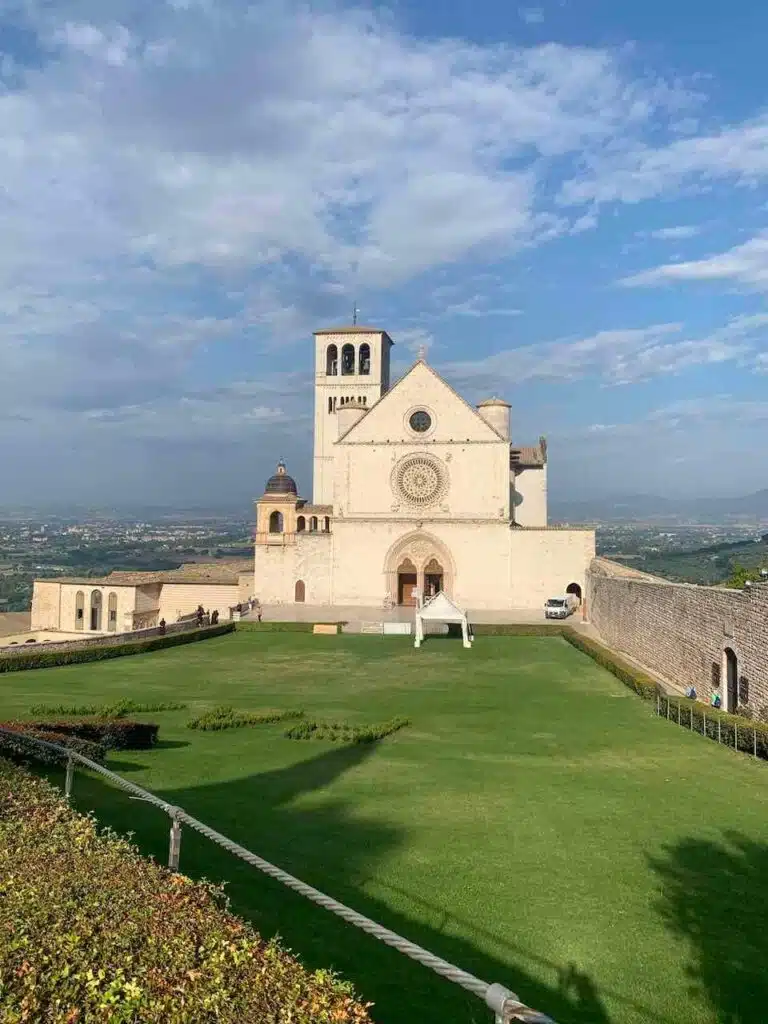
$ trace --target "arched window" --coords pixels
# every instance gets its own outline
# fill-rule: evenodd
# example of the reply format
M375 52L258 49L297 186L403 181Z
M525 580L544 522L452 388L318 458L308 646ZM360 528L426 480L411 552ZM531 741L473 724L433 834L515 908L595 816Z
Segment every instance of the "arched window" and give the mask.
M367 406L367 397L365 396L363 396L362 401L363 406Z
M333 407L334 411L336 410L337 406L337 397L334 397L333 400Z
M333 411L333 401L332 397L328 397L328 411L330 415Z
M84 591L78 591L76 596L75 630L81 630L84 628Z
M324 516L324 527L323 525L324 532L330 532L330 519L327 515L325 518Z
M294 599L296 603L303 603L305 600L305 584L303 580L298 580L295 584L295 597Z
M338 352L337 347L334 343L328 346L326 356L326 375L338 375Z
M370 375L370 347L368 343L364 343L360 346L359 355L359 371L360 375Z
M354 345L348 343L342 347L341 358L341 371L342 375L353 375L355 371L355 350Z
M108 595L108 612L107 627L108 631L116 631L117 627L117 594L113 592Z
M102 627L102 595L100 591L96 590L91 592L90 609L90 629L96 631L100 631Z
M306 520L304 516L299 516L297 519L297 532L304 532L306 528Z
M318 520L317 516L311 516L310 521L309 528L311 532L316 532L318 528Z
M276 510L270 514L269 523L269 533L283 533L283 514Z

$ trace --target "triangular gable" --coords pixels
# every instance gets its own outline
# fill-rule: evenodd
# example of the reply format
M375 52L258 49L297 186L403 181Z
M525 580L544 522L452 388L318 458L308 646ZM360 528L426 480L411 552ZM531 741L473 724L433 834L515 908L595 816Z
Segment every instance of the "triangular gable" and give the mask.
M444 593L440 592L426 602L421 608L417 610L417 614L424 620L446 622L464 622L467 615L453 603Z
M461 395L431 367L419 359L346 433L339 438L339 442L372 442L399 441L417 444L419 439L408 431L404 421L405 415L410 408L423 407L431 410L435 418L435 429L425 440L457 441L489 441L504 440Z

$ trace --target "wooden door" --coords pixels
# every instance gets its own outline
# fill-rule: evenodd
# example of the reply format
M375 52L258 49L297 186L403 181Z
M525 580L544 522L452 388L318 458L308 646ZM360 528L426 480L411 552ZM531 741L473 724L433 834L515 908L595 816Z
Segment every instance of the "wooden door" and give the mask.
M416 606L417 575L409 573L401 573L398 577L398 603L403 606L412 607Z

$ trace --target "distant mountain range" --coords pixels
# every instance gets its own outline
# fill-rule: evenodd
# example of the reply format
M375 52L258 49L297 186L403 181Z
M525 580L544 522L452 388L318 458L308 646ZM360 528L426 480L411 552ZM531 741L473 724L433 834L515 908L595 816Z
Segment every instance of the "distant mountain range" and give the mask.
M568 522L673 522L719 523L732 520L768 522L768 487L751 494L732 498L718 498L676 499L647 494L618 496L575 501L551 499L550 518L555 521Z

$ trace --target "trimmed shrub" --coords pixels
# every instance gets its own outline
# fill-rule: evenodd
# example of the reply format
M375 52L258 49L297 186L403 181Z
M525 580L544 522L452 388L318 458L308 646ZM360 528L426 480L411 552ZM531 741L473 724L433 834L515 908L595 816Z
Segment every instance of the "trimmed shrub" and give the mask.
M148 652L192 643L233 632L235 628L235 623L225 623L219 625L186 632L157 636L143 640L101 645L74 647L63 650L46 650L44 646L33 651L0 655L0 673L11 672L105 660Z
M562 632L563 639L589 656L598 664L610 672L645 699L655 700L657 695L665 692L658 682L645 672L628 662L600 643L575 630L566 628Z
M366 1007L356 1000L352 987L327 970L308 971L275 941L266 942L248 925L231 914L221 888L174 874L143 857L129 841L99 830L93 819L73 812L49 784L0 761L0 996L0 1020L52 1022L103 1021L149 1024L195 1024L214 1020L220 1024L371 1024Z
M252 621L240 621L234 624L237 631L278 632L289 632L312 633L313 625L336 625L342 627L348 623L344 622L323 623L282 621Z
M5 757L17 763L32 763L45 765L60 764L64 759L64 755L24 740L25 736L46 741L76 752L98 763L104 763L106 756L106 745L74 735L66 735L37 728L26 722L2 722L0 728L16 734L15 737L0 731L0 756Z
M286 738L298 740L319 739L348 743L371 743L382 739L409 725L410 719L397 717L386 722L372 725L359 725L343 722L304 720L288 729L285 734Z
M72 736L102 744L108 749L139 750L151 749L156 743L159 729L158 724L139 722L127 719L86 718L78 720L63 720L33 721L25 724L31 729L64 736Z
M698 700L669 695L663 687L647 673L628 662L600 643L574 630L566 628L563 632L564 639L590 657L598 664L609 671L644 699L654 703L659 714L711 739L717 740L737 750L768 759L768 724L751 715L735 715L711 707Z
M186 709L187 704L175 702L139 703L125 698L112 704L70 705L47 705L43 704L33 705L29 710L30 714L39 715L92 716L114 718L123 718L126 714L151 713Z
M219 731L263 724L269 724L292 719L301 719L305 713L301 710L289 711L277 711L255 712L237 711L230 706L222 705L191 720L187 724L187 728L208 731Z
M563 634L569 627L560 622L554 621L550 623L545 622L535 623L470 623L471 632L476 636L550 636Z

